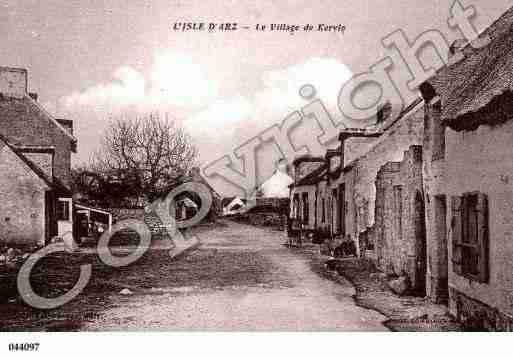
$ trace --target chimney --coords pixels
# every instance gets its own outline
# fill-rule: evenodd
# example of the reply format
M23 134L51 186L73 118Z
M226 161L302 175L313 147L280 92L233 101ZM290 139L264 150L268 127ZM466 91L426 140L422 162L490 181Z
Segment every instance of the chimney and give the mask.
M22 98L27 95L27 90L28 74L26 69L5 67L0 67L0 93L5 97Z
M468 42L467 40L463 39L459 39L457 40L456 40L451 44L449 48L448 60L448 65L451 66L459 62L465 58L466 56L464 49L467 48Z
M386 121L390 116L392 112L392 105L389 100L386 103L379 106L377 112L377 120L376 124L382 123Z
M276 171L281 172L287 174L289 174L289 166L287 162L284 158L282 158L278 160L276 164Z
M37 101L38 99L38 94L33 92L30 92L29 95L34 101Z
M339 137L340 145L339 149L340 157L340 162L343 169L346 165L345 160L346 140L353 138L376 138L382 135L382 130L378 131L370 131L366 129L356 128L346 128L340 132Z
M449 57L451 57L457 54L457 53L461 53L466 46L468 45L468 41L464 39L457 39L450 45L449 52Z

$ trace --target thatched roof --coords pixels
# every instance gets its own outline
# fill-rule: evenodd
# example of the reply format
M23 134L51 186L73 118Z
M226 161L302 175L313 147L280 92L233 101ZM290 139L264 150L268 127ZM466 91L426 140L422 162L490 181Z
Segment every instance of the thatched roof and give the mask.
M480 110L490 105L498 97L513 90L513 7L506 11L497 21L482 33L477 41L486 45L477 49L468 44L459 52L464 56L461 60L439 70L436 75L429 79L427 83L432 86L441 99L442 103L442 121L457 127L456 121L484 121L470 114L478 114Z
M305 186L314 185L318 183L324 179L327 173L327 165L323 165L313 171L300 180L295 184L290 185L290 187L294 187Z

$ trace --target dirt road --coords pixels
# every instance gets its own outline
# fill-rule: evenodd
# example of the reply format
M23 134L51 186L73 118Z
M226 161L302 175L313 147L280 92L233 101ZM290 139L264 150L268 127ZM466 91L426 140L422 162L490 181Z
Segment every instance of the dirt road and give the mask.
M296 250L284 247L285 237L281 232L226 221L223 225L199 234L202 246L166 267L166 280L153 280L160 273L156 270L151 276L151 284L138 282L131 284L132 295L124 296L115 293L109 298L114 305L98 314L97 318L83 323L81 330L292 330L349 330L353 331L370 330L381 331L387 329L381 324L386 318L376 312L357 307L352 298L354 290L350 284L341 285L323 278L312 271L307 257ZM173 275L182 280L172 280Z

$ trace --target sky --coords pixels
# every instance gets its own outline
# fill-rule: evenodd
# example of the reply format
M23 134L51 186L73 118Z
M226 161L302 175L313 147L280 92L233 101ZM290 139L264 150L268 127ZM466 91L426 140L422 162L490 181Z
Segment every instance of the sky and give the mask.
M167 114L187 130L199 148L199 163L203 166L227 154L269 126L280 122L291 112L307 104L298 95L299 88L306 83L314 84L320 97L330 110L336 111L336 101L339 89L352 75L364 71L387 53L381 44L381 38L400 28L413 39L427 29L438 29L452 40L462 36L446 26L451 1L399 0L237 1L194 1L178 0L128 1L64 1L0 0L0 65L27 68L29 72L29 90L39 94L39 101L55 116L74 120L79 152L72 158L75 165L86 163L98 145L109 120L124 116L129 117L155 111ZM342 24L347 27L344 33L297 33L259 32L253 29L230 32L178 32L171 29L175 22L235 22L253 27L256 23L319 24ZM480 32L501 15L512 3L505 0L462 0L463 4L477 6L478 14L473 23ZM271 151L263 155L266 159L260 174L262 181L272 173L281 154ZM222 194L230 194L231 190L225 183L212 183ZM310 135L307 129L298 138Z

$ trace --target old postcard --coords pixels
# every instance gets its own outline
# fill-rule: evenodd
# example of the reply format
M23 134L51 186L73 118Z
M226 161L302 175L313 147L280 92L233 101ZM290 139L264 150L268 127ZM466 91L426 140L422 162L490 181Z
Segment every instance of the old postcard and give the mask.
M0 10L0 332L18 332L1 344L9 356L19 352L50 353L41 332L85 332L138 333L136 337L165 332L292 332L292 343L305 332L422 332L513 331L513 7L507 0L232 1L155 0L137 1L2 1Z

